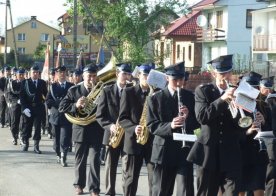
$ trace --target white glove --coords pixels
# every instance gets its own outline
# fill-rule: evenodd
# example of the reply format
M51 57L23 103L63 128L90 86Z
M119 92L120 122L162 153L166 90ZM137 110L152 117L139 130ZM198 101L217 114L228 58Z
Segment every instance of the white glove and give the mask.
M17 103L20 104L21 104L20 99L18 99Z
M27 107L25 110L24 108L23 115L24 113L27 117L31 117L31 112Z

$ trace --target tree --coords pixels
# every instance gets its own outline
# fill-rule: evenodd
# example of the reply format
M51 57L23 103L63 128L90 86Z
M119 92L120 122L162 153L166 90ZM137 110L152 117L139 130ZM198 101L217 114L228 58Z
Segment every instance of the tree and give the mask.
M185 0L161 0L155 5L151 4L152 1L148 0L109 0L109 2L106 0L82 0L79 4L79 15L81 14L87 18L89 18L91 23L95 24L100 21L103 21L104 25L104 34L107 40L116 40L117 45L115 53L116 57L119 61L130 61L134 64L138 64L142 62L150 61L154 60L153 52L149 53L146 49L147 45L151 39L151 33L157 30L155 22L159 21L159 17L166 11L178 11L178 13L183 13L187 11L187 5ZM74 0L67 0L72 6ZM163 24L170 21L167 20L161 21Z
M34 53L33 58L35 60L44 60L45 56L46 47L48 47L44 44L39 43L39 44L36 49Z

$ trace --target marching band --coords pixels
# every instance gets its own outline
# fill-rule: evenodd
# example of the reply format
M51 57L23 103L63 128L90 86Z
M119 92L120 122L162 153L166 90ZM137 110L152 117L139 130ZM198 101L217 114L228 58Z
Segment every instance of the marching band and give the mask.
M208 63L212 67L210 71L214 79L211 83L201 84L195 88L194 92L185 89L189 74L185 69L185 62L176 63L167 67L162 71L165 76L166 87L159 89L147 82L149 74L155 67L153 63L145 63L138 66L136 78L133 78L131 65L127 63L119 63L115 65L113 75L98 76L99 67L93 64L86 65L83 70L77 69L67 75L68 71L64 65L51 70L48 81L41 80L39 66L32 66L29 72L21 68L16 69L5 66L1 72L0 83L0 119L1 127L9 126L11 131L12 145L20 144L23 152L29 151L31 136L33 139L34 153L41 154L40 143L42 130L50 126L49 132L53 140L53 149L56 153L57 163L64 167L68 167L67 155L74 146L75 161L74 170L75 174L74 185L76 195L82 195L86 186L92 196L98 196L102 192L106 195L116 196L116 177L119 160L122 164L122 187L124 196L136 196L141 168L145 164L147 171L149 192L144 194L151 196L172 196L175 192L177 196L208 196L225 195L242 196L251 194L257 196L267 195L271 196L276 195L276 167L275 163L276 151L276 95L273 82L274 77L266 78L255 72L250 72L242 76L236 85L232 85L233 55L224 55L214 59ZM255 89L258 93L256 99L249 97L251 105L255 106L253 112L245 106L237 102L240 84L245 84ZM105 165L105 190L101 191L100 182L100 174L101 160ZM185 136L192 135L197 128L201 130L195 141L185 140ZM272 132L274 137L255 137L260 133L267 133ZM176 140L173 134L182 134L184 139ZM106 154L100 155L103 147ZM196 175L196 184L193 180ZM90 167L85 167L88 162Z

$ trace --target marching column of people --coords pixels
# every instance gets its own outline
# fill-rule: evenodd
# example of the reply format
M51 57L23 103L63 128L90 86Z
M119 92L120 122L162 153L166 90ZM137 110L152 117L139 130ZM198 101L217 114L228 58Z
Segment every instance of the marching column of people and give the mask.
M10 127L14 146L21 135L22 139L22 151L28 151L30 138L33 130L34 152L40 154L39 144L41 139L41 127L45 100L50 111L49 120L52 126L53 140L53 148L57 156L57 160L63 167L67 166L67 156L73 139L75 146L75 176L74 185L76 195L83 194L86 186L92 196L100 195L100 153L103 144L106 148L105 163L105 195L116 195L116 180L118 163L121 158L122 165L122 182L123 194L127 196L135 196L137 192L140 173L143 163L147 167L149 192L144 195L157 196L170 196L175 192L177 196L190 196L194 195L203 196L229 195L240 196L252 194L256 196L269 195L276 195L275 182L276 178L275 159L276 154L275 139L271 138L263 138L255 139L256 133L273 130L275 137L276 127L276 95L273 89L273 78L265 78L254 72L248 73L241 79L240 83L244 82L258 89L260 93L256 100L256 111L251 113L244 110L245 115L252 119L252 124L242 128L239 121L243 116L240 111L234 116L230 109L230 104L235 101L235 93L238 86L229 85L232 80L233 60L233 55L224 55L210 61L211 73L214 78L213 82L197 86L194 93L185 89L188 74L185 70L185 61L168 66L164 70L167 86L163 89L156 89L148 84L148 76L153 68L152 63L144 63L139 66L136 84L127 84L131 74L131 65L127 63L116 64L116 81L100 84L97 77L98 67L93 64L88 65L82 70L75 70L72 74L72 83L66 80L66 66L60 66L54 69L56 75L50 79L48 91L46 82L39 78L39 69L36 65L31 67L29 78L24 79L25 69L12 69L16 73L16 77L11 77L11 69L5 66L0 82L0 104L1 122L2 128L10 118ZM194 134L194 130L200 127L200 132L195 142L178 141L173 138L174 133ZM111 142L117 134L121 134L121 139L114 148ZM196 188L194 184L194 164L196 168ZM89 171L85 166L89 162ZM81 123L77 119L84 119Z

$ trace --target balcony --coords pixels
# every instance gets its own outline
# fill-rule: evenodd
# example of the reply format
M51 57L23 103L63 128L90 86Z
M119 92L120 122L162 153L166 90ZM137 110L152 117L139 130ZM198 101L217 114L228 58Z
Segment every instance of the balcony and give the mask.
M207 29L197 28L196 32L197 36L197 41L202 42L208 42L219 41L226 40L226 34L225 30L216 28L217 29L210 29L212 28Z
M254 35L253 40L253 51L259 52L257 51L264 52L269 52L276 53L276 34L272 34L274 35Z

